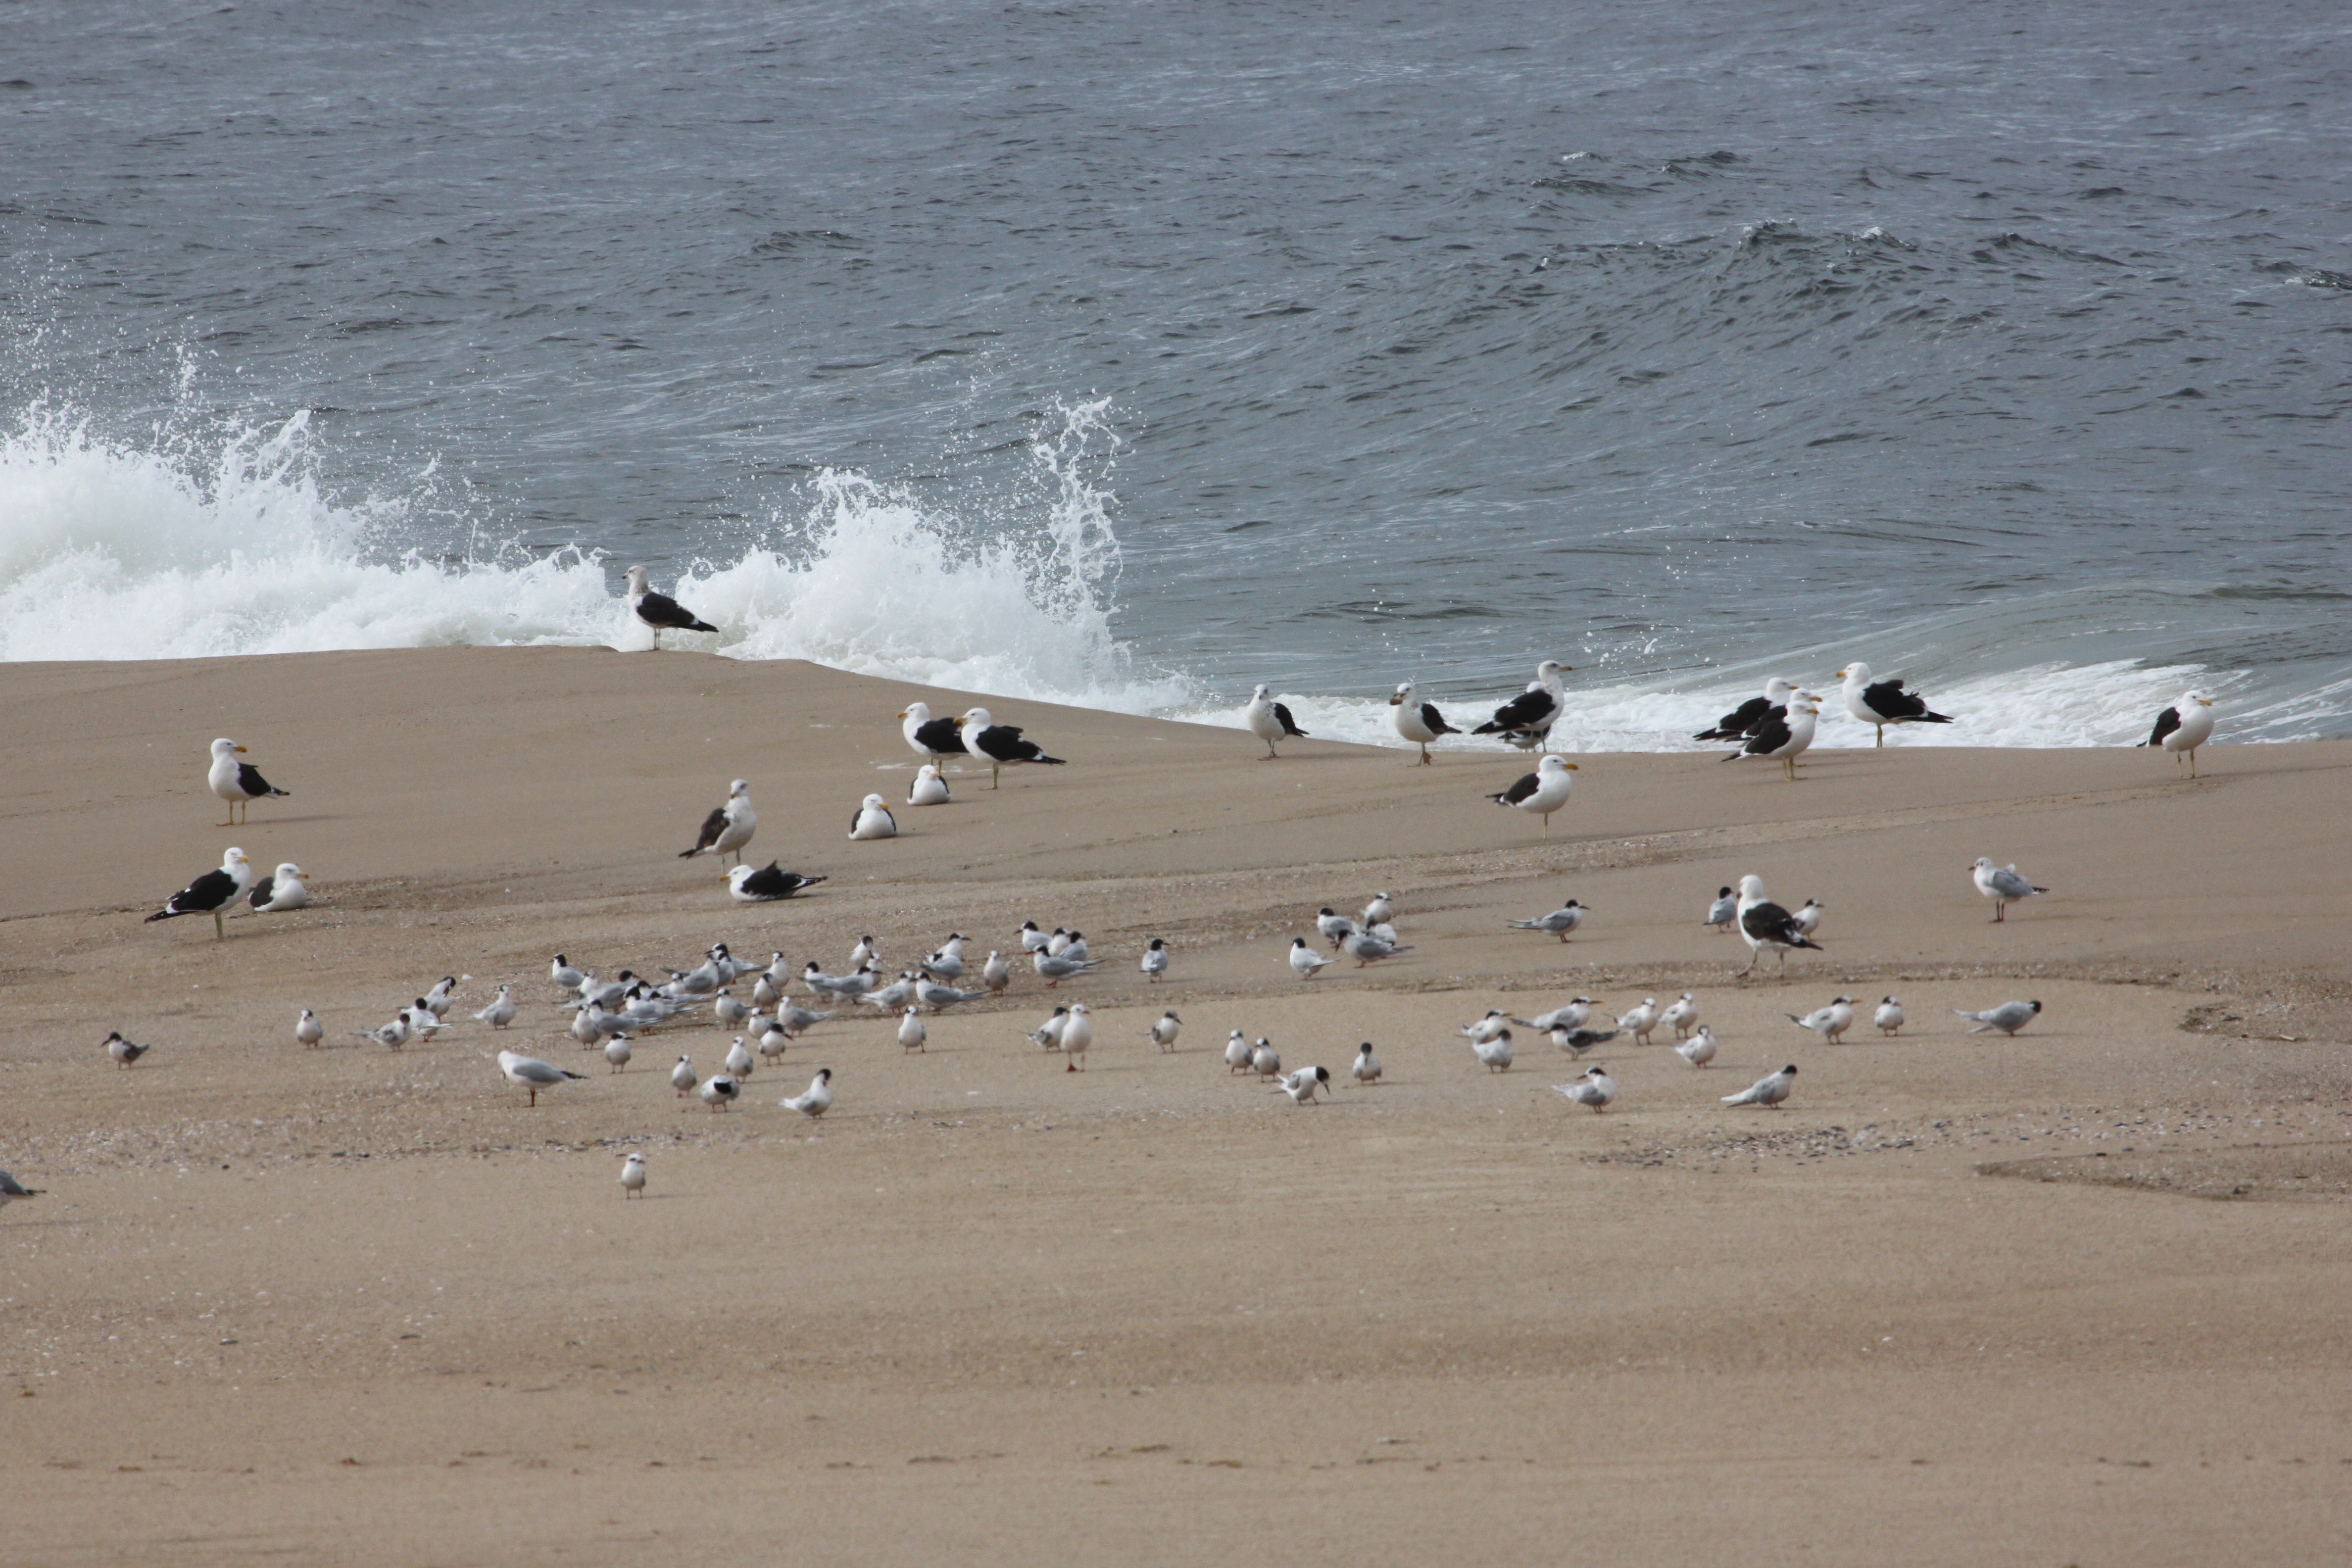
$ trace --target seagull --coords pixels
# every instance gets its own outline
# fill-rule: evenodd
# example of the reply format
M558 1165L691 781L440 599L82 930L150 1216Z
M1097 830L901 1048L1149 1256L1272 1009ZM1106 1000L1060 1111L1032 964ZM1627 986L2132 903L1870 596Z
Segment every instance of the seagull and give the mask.
M130 1068L152 1047L135 1044L126 1039L118 1032L110 1032L102 1045L111 1058L121 1068Z
M10 1202L42 1195L44 1189L31 1189L23 1185L11 1173L0 1170L0 1207L4 1207Z
M633 1196L643 1196L646 1182L646 1160L642 1152L632 1152L625 1158L624 1169L619 1178L619 1184L624 1188L625 1199Z
M1073 1005L1061 1035L1061 1046L1067 1060L1066 1071L1077 1071L1086 1053L1092 1044L1093 1033L1089 1009L1085 1003Z
M737 779L730 783L728 801L711 810L701 825L695 845L678 858L691 858L707 853L723 857L733 855L740 860L741 848L751 841L758 826L758 816L750 801L748 780Z
M1298 1069L1283 1077L1276 1085L1280 1090L1289 1095L1295 1104L1307 1105L1319 1103L1316 1098L1316 1090L1329 1084L1330 1079L1328 1069L1320 1066Z
M895 837L898 828L883 795L870 793L864 799L858 811L854 814L849 837L853 841L873 840Z
M1358 1054L1350 1069L1352 1075L1360 1086L1369 1087L1381 1079L1383 1068L1370 1041L1360 1043Z
M1738 911L1738 897L1733 888L1727 885L1720 888L1717 897L1710 907L1704 924L1717 934L1727 934L1735 928Z
M1830 1044L1838 1044L1841 1036L1850 1028L1854 1020L1854 1007L1851 998L1841 995L1828 1005L1804 1016L1786 1015L1793 1025L1820 1034Z
M2141 745L2160 748L2175 755L2176 766L2184 752L2189 760L2191 779L2196 777L2195 752L2209 741L2214 728L2213 700L2193 691L2183 694L2175 706L2166 709L2157 718L2149 739Z
M1308 738L1307 733L1297 726L1286 705L1270 700L1268 686L1258 684L1244 710L1244 723L1251 732L1266 743L1268 750L1265 761L1276 759L1276 742L1287 737Z
M1537 773L1524 775L1504 791L1485 796L1491 801L1538 815L1542 818L1544 837L1548 837L1549 816L1567 804L1575 782L1567 775L1578 770L1578 765L1556 755L1547 754L1539 760Z
M1811 693L1792 692L1784 718L1766 717L1740 751L1723 760L1738 761L1747 757L1768 757L1780 762L1786 779L1795 780L1797 758L1811 746L1816 733L1819 708Z
M537 1093L559 1086L568 1080L581 1080L583 1075L559 1068L542 1060L501 1049L497 1058L499 1066L508 1081L529 1091L529 1106L535 1107Z
M2011 1037L2042 1012L2042 1005L2039 1000L2028 1001L2010 1001L1991 1009L1975 1012L1955 1009L1957 1015L1977 1022L1979 1026L1968 1032L1975 1034L1997 1029Z
M1229 1074L1249 1070L1253 1065L1253 1049L1240 1029L1234 1029L1231 1033L1223 1054L1229 1068Z
M487 1023L494 1028L502 1029L509 1026L516 1016L517 1009L511 998L511 986L503 983L499 986L496 998L487 1006L474 1015L477 1020Z
M1565 943L1572 932L1580 926L1589 910L1576 900L1570 898L1560 909L1530 920L1508 921L1508 929L1544 931L1557 935L1559 941Z
M602 1052L613 1073L625 1072L633 1056L633 1048L627 1034L615 1034L606 1040Z
M1419 765L1429 765L1432 761L1427 748L1443 735L1463 732L1447 723L1434 704L1417 701L1414 683L1408 681L1398 685L1391 700L1393 726L1402 738L1419 746Z
M1474 1042L1474 1051L1478 1059L1493 1072L1508 1070L1514 1061L1513 1037L1508 1029L1503 1029L1489 1040Z
M1694 1068L1703 1068L1708 1066L1717 1054L1717 1044L1708 1026L1702 1023L1691 1038L1675 1047L1677 1053Z
M898 716L902 724L902 733L910 748L926 758L926 765L936 764L942 756L970 754L960 731L960 721L951 715L934 719L927 703L917 701L908 705Z
M1282 1071L1279 1054L1271 1045L1269 1039L1261 1036L1251 1053L1250 1065L1261 1079L1277 1077Z
M299 1014L295 1029L295 1036L299 1043L309 1048L314 1048L320 1045L324 1036L323 1026L311 1009L304 1008Z
M641 565L629 568L625 574L627 597L635 618L653 630L655 652L660 651L660 633L666 629L709 633L718 629L690 614L672 597L649 591L646 569Z
M1174 1052L1182 1021L1173 1009L1170 1009L1147 1030L1147 1037L1164 1052Z
M1360 970L1372 963L1412 950L1411 944L1398 944L1368 932L1357 932L1342 939L1341 947L1358 961L1358 966Z
M1568 1084L1552 1086L1555 1091L1575 1102L1591 1107L1597 1115L1616 1099L1617 1086L1603 1068L1597 1066L1587 1070L1581 1079Z
M1066 1005L1058 1005L1043 1024L1025 1037L1047 1050L1058 1050L1061 1047L1061 1036L1068 1021L1069 1010Z
M305 907L309 901L309 891L302 879L304 874L299 865L287 861L278 865L272 876L257 879L247 899L250 909L257 913L284 912Z
M908 803L910 807L927 807L950 803L950 792L936 765L928 763L919 767L910 784Z
M1876 745L1883 747L1885 728L1888 725L1919 722L1949 724L1953 719L1929 710L1923 698L1903 689L1905 682L1899 679L1872 683L1869 665L1856 661L1836 674L1844 683L1842 695L1849 710L1855 718L1876 728Z
M1320 969L1328 965L1332 961L1323 957L1309 948L1305 938L1297 936L1287 956L1289 966L1303 980L1310 980L1316 977Z
M698 1079L691 1065L689 1056L681 1054L669 1077L678 1098L684 1098L697 1088Z
M2005 868L1996 868L1990 858L1979 858L1971 868L1973 880L1979 893L1995 902L1994 922L2004 921L2007 904L2047 893L2050 889L2033 884L2018 873L2014 862Z
M1164 941L1153 936L1139 961L1139 968L1150 983L1159 983L1163 979L1169 967L1170 954Z
M834 1104L834 1094L830 1087L831 1068L819 1068L804 1093L779 1102L784 1107L797 1110L813 1120L822 1118Z
M1692 993L1684 993L1676 1001L1669 1005L1661 1016L1661 1021L1672 1026L1678 1041L1685 1039L1697 1025L1699 1013Z
M1318 911L1317 925L1319 934L1338 952L1342 940L1358 930L1356 923L1348 917L1339 914L1327 905Z
M415 1037L408 1011L404 1009L389 1023L376 1029L357 1032L357 1037L398 1050Z
M1645 1046L1650 1043L1649 1037L1661 1020L1662 1012L1654 998L1645 998L1643 1003L1617 1020L1620 1030L1633 1033L1638 1044Z
M1797 928L1793 919L1784 908L1765 899L1761 879L1752 874L1744 877L1739 884L1738 927L1742 939L1751 947L1751 960L1743 975L1752 969L1764 950L1775 951L1779 956L1781 973L1785 973L1786 951L1801 948L1822 951L1822 947Z
M247 748L226 737L213 741L209 748L212 759L207 773L209 790L228 804L229 820L216 826L224 827L237 826L246 819L246 809L252 799L270 797L290 797L290 793L270 785L255 767L235 761L237 755L246 753Z
M733 1039L723 1063L729 1074L740 1081L751 1076L755 1067L755 1058L748 1048L744 1036L737 1036Z
M560 953L554 956L550 968L550 979L559 989L578 994L592 978L590 974L570 964L565 955Z
M1786 679L1775 677L1769 680L1763 697L1748 699L1738 709L1724 715L1712 728L1696 732L1692 738L1702 741L1730 741L1746 739L1769 718L1783 714L1793 688Z
M722 1110L740 1095L740 1085L737 1079L722 1074L713 1076L702 1084L698 1092L700 1100L714 1112Z
M1492 718L1471 731L1475 734L1499 734L1517 744L1530 747L1543 743L1566 707L1562 677L1573 668L1549 658L1538 666L1536 682L1528 689L1496 709Z
M991 994L1001 994L1008 988L1011 977L1011 971L995 950L992 950L982 968L982 981Z
M1779 1071L1767 1076L1739 1093L1721 1098L1723 1103L1733 1106L1759 1105L1778 1110L1789 1097L1799 1068L1790 1063Z
M1599 1030L1580 1026L1569 1027L1556 1027L1549 1032L1549 1037L1555 1046L1570 1053L1572 1057L1580 1057L1586 1052L1616 1037L1621 1031L1615 1029Z
M1556 1029L1581 1027L1589 1018L1593 1001L1579 995L1561 1006L1532 1019L1514 1017L1510 1022L1540 1032L1549 1032Z
M1061 980L1086 973L1101 962L1094 960L1074 960L1067 957L1058 957L1041 951L1033 955L1033 965L1036 973L1045 980L1049 988L1057 988Z
M245 852L236 847L226 850L220 868L205 872L166 900L163 909L146 918L146 924L183 915L210 913L215 921L216 940L223 936L222 911L245 893L252 885L253 872Z
M1475 1045L1489 1040L1504 1031L1511 1021L1502 1009L1489 1009L1484 1017L1471 1024L1462 1026L1457 1032Z
M1024 738L1020 726L997 725L987 709L976 707L968 710L960 721L967 745L975 752L987 757L992 763L992 789L998 787L1003 766L1022 763L1065 765L1065 760L1047 755L1038 744Z
M1390 895L1384 891L1377 891L1361 912L1360 919L1364 927L1370 928L1386 924L1393 919L1393 905Z
M1791 916L1792 921L1804 935L1811 936L1817 929L1825 908L1815 900L1808 899Z
M1900 1003L1892 994L1883 998L1874 1014L1873 1023L1885 1037L1895 1037L1906 1021L1906 1014Z

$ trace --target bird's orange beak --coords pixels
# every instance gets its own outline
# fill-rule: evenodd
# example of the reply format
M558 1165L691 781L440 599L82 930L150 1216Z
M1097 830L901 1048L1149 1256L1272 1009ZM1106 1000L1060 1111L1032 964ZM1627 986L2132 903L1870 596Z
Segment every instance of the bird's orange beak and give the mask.
M240 754L244 754L247 752L247 748L242 745L238 745L234 748L235 752Z

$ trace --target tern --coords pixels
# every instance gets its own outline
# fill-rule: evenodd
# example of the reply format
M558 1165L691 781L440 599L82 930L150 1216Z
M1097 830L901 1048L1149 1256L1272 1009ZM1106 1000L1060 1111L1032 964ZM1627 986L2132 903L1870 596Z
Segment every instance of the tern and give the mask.
M509 1082L527 1089L530 1097L528 1105L535 1108L537 1093L559 1086L564 1082L581 1080L583 1075L560 1068L542 1060L502 1049L497 1056L498 1064Z
M1295 1104L1318 1104L1317 1089L1328 1086L1330 1079L1328 1070L1320 1065L1298 1069L1283 1077L1276 1087L1289 1096Z
M1582 1078L1567 1084L1552 1086L1555 1091L1575 1102L1588 1106L1597 1114L1602 1111L1617 1097L1617 1085L1602 1068L1596 1066L1587 1069Z
M624 1188L625 1200L629 1197L642 1197L646 1184L646 1171L645 1156L641 1152L632 1152L627 1155L618 1183Z
M1310 980L1333 961L1323 957L1308 947L1305 937L1296 937L1287 955L1288 966L1303 980Z
M1841 1036L1852 1026L1855 1016L1854 1007L1851 998L1840 995L1830 1004L1804 1016L1784 1015L1797 1026L1818 1033L1830 1044L1838 1044Z
M820 1068L807 1089L801 1095L788 1099L781 1102L786 1108L794 1110L812 1119L822 1118L834 1104L834 1093L830 1087L832 1068Z
M1580 926L1590 910L1575 899L1570 899L1559 910L1528 920L1511 920L1507 929L1543 931L1556 935L1564 944L1571 933Z
M1739 1093L1722 1097L1722 1103L1732 1106L1758 1105L1779 1110L1790 1096L1799 1068L1790 1063L1779 1071L1767 1076Z
M1360 1086L1369 1087L1382 1079L1382 1066L1370 1041L1360 1043L1358 1054L1350 1069L1352 1075Z
M1895 997L1889 995L1883 998L1875 1011L1873 1021L1883 1036L1891 1037L1897 1035L1906 1021L1906 1016L1903 1006Z
M1709 1027L1702 1023L1690 1039L1675 1047L1678 1055L1694 1068L1704 1068L1711 1063L1717 1054L1717 1044Z
M1994 902L1996 910L1993 922L2004 921L2007 904L2047 893L2049 889L2034 885L2018 872L2014 862L2005 868L1997 868L1990 858L1979 858L1970 868L1974 884L1981 895Z
M496 998L487 1006L474 1015L476 1019L486 1023L498 1029L508 1028L516 1016L517 1009L511 996L511 984L502 984L498 987Z
M306 1047L314 1048L320 1045L324 1035L323 1026L311 1009L303 1008L298 1018L295 1029L297 1041Z
M1173 1009L1165 1012L1160 1019L1155 1021L1147 1032L1147 1037L1164 1052L1173 1052L1176 1048L1182 1021Z
M1953 1010L1959 1016L1976 1022L1979 1026L1968 1032L1975 1034L1996 1030L2011 1037L2040 1015L2043 1005L2038 1000L2027 1001L2010 1001L1991 1009L1982 1011Z

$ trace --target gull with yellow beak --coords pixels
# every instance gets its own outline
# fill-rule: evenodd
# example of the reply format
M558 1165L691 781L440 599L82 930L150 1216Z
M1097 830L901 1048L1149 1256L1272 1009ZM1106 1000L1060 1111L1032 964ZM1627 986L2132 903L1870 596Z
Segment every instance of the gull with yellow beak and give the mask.
M2168 708L2158 716L2151 735L2143 746L2158 747L2176 755L2176 765L2184 752L2189 758L2190 778L2196 778L2195 752L2210 739L2214 726L2211 700L2193 691L2184 694L2176 706Z
M1486 796L1491 801L1540 816L1543 823L1543 836L1548 837L1549 816L1568 803L1574 783L1569 775L1578 770L1578 765L1553 753L1541 757L1536 773L1524 775L1506 790Z
M228 804L229 820L216 826L225 827L237 826L245 820L244 809L253 799L269 797L289 797L291 793L271 786L254 765L237 763L236 757L247 752L247 748L226 737L212 741L210 750L212 759L206 777L210 791Z

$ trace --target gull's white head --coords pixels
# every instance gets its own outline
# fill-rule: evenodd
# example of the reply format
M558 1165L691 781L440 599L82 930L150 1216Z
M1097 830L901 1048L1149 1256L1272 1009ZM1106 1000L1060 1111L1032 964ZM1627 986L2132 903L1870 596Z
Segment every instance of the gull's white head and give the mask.
M1784 679L1775 676L1768 681L1765 695L1773 705L1786 705L1795 688Z
M1540 662L1537 672L1538 682L1546 687L1556 688L1560 684L1560 678L1567 673L1572 672L1572 668L1558 660L1548 659Z
M1399 706L1410 703L1416 690L1414 683L1408 681L1401 683L1396 687L1394 694L1390 700L1391 706Z
M648 592L648 570L640 564L628 569L625 574L630 596L641 596Z
M1870 682L1871 669L1866 663L1857 661L1849 664L1846 668L1836 672L1838 678L1852 686L1865 686Z
M276 879L300 879L306 875L297 864L289 863L281 863L276 868L275 876Z
M236 753L243 753L247 749L227 738L219 738L213 741L210 745L210 753L215 760Z
M1256 685L1254 689L1252 701L1265 700L1269 695L1269 689L1267 685L1261 683Z
M910 720L919 724L929 721L931 716L928 704L919 700L908 705L898 716L903 720Z
M2196 692L2192 691L2183 695L2179 704L2181 708L2186 709L2193 705L2210 707L2213 705L2213 700Z
M730 798L742 797L748 795L749 784L747 780L738 778L731 782L730 788Z
M1578 765L1554 754L1547 754L1538 761L1538 772L1542 773L1557 773L1564 771L1568 772L1580 771Z
M863 805L866 810L884 808L887 804L884 796L878 794L870 794L864 798Z
M223 868L243 867L248 864L248 859L245 851L240 847L232 847L226 851L223 861Z
M1742 877L1738 884L1740 896L1745 900L1761 900L1765 896L1763 882L1759 875L1749 874Z
M958 721L961 727L981 730L991 728L994 722L989 710L982 707L975 707L966 711Z
M646 1162L643 1152L632 1152L625 1158L625 1163L632 1165L641 1165Z
M935 779L940 776L940 769L933 763L927 763L919 767L918 773L918 778Z

